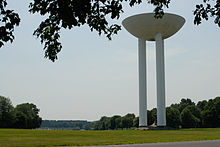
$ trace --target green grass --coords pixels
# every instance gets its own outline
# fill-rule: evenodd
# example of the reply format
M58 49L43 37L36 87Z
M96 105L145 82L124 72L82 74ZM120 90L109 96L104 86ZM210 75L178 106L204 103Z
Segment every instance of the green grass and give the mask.
M40 130L6 129L0 129L0 146L29 146L27 147L36 146L74 146L99 145L122 144L146 143L167 142L189 141L208 140L215 140L220 139L220 128L204 128L202 129L192 129L170 130L154 130L150 131L138 130L126 130L104 131L72 131L50 130Z

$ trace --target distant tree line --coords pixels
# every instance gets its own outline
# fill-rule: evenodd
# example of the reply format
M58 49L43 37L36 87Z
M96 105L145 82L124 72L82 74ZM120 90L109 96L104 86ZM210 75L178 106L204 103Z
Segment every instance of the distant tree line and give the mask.
M79 120L43 120L41 125L40 128L43 129L53 129L57 130L55 129L70 130L91 130L92 128L92 122L85 121Z
M138 118L133 114L128 114L122 117L120 115L116 115L112 117L108 117L104 116L98 121L94 122L94 129L97 130L110 130L119 129L128 128L137 127L138 125Z
M116 115L109 117L103 116L100 120L93 122L82 121L64 120L46 120L42 121L42 119L39 115L39 110L37 106L31 103L26 103L20 104L15 107L14 108L10 100L11 99L1 96L0 97L0 128L17 128L32 129L41 127L42 128L56 129L87 130L103 130L126 129L134 128L138 127L139 121L139 117L137 117L133 114L128 114L124 116ZM174 128L180 128L178 127L187 128L212 127L220 127L220 96L213 99L200 101L196 104L189 99L181 99L180 103L174 104L166 108L166 112L167 126ZM148 125L157 124L157 109L153 108L152 110L147 110L147 117Z
M39 111L40 111L37 107L37 106L31 103L26 103L20 104L15 107L13 107L12 103L9 98L3 97L5 96L0 96L0 128L14 128L31 129L40 127L42 119L39 116Z
M180 128L178 127L187 128L212 127L220 127L220 97L216 97L216 98L205 101L207 100L200 101L196 104L189 99L187 98L188 99L183 98L180 103L174 104L166 108L166 112L167 126L174 128ZM103 116L100 120L93 123L93 128L96 130L107 130L122 129L126 129L134 127L138 127L139 122L139 118L137 117L133 114L128 114L122 117L118 115L117 115L110 117ZM154 108L151 110L147 110L147 117L148 125L156 124L157 122L157 110L158 109Z

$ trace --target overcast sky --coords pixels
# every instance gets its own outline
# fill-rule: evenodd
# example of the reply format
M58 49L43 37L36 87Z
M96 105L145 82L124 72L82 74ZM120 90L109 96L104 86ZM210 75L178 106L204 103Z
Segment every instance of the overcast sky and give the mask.
M137 39L128 33L124 28L110 41L104 36L99 37L97 32L91 32L87 26L72 29L71 31L62 29L61 40L63 47L58 60L54 63L44 58L43 46L38 39L32 35L35 28L36 29L43 17L36 15L28 14L28 6L29 0L9 0L9 8L14 9L19 13L22 20L20 26L15 29L15 40L12 44L8 43L4 47L0 48L0 95L5 96L10 98L14 106L18 104L27 102L36 104L40 111L40 116L44 119L70 119L97 120L102 116L123 115L130 113L134 113L138 116L138 88ZM199 26L193 25L193 10L195 6L195 0L181 1L176 1L172 0L170 8L165 10L165 12L174 13L182 16L186 19L186 23L179 32L165 41L166 91L166 105L168 106L173 103L179 103L182 98L190 98L195 102L220 96L220 28L214 24L212 19ZM148 94L147 103L149 109L156 107L155 45L154 42L147 42ZM142 13L152 12L153 8L148 4L144 4L130 8L125 3L124 12L119 20L113 21L121 25L122 20L131 15Z

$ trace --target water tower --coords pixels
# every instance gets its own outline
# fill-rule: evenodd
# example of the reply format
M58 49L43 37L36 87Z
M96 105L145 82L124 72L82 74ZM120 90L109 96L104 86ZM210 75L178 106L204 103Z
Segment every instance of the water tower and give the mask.
M166 126L166 120L165 97L165 83L164 60L164 39L165 39L173 35L180 30L180 29L184 24L186 20L182 17L174 14L166 13L164 14L163 18L156 19L154 16L154 13L143 13L145 14L140 14L128 17L129 18L124 19L122 23L126 30L134 36L138 38L138 53L139 75L139 127L147 127L147 88L146 84L147 80L146 69L146 41L156 41L156 69L157 101L157 126L162 127Z

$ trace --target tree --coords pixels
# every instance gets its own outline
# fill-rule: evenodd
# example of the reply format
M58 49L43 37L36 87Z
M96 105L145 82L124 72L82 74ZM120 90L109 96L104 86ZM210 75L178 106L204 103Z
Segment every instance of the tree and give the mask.
M182 98L180 103L171 104L171 107L179 110L180 114L182 112L184 108L191 105L195 106L195 105L194 101L193 103L191 99L187 98L188 99Z
M201 119L201 110L197 107L193 105L189 105L188 107L187 105L187 109L189 109L193 115L200 119Z
M117 34L121 27L117 24L109 24L107 20L108 15L113 19L118 19L123 11L123 2L128 2L131 7L141 3L145 1L139 0L33 0L30 4L30 13L38 13L48 18L42 21L38 28L34 31L34 35L40 38L41 41L44 45L45 53L45 57L53 61L57 60L57 55L61 50L62 46L59 41L61 28L67 29L71 29L74 27L79 27L86 24L90 27L91 31L96 30L99 35L104 34L111 40L112 35ZM0 20L4 25L0 27L0 48L4 42L11 41L11 43L14 39L13 33L15 25L19 25L20 19L17 13L14 13L13 10L4 10L7 5L6 0L0 0ZM203 3L196 5L194 12L195 18L193 23L197 25L201 23L203 19L208 20L209 17L213 17L215 18L214 22L220 26L220 4L219 0L214 3L210 0L203 0ZM169 7L170 0L146 0L147 3L155 6L154 12L156 18L160 18L164 15L163 9Z
M175 128L178 128L180 124L181 120L180 122L180 113L178 109L171 107L167 107L166 110L166 118L167 126Z
M5 0L0 0L0 49L4 44L5 43L9 41L12 43L14 39L14 30L15 26L18 26L20 22L20 20L19 15L12 10L6 9L7 3L7 1Z
M100 120L95 122L94 125L94 129L97 130L107 130L111 129L112 130L116 129L129 128L133 127L133 123L135 118L135 115L133 114L128 113L128 114L122 117L118 115L112 116L114 117L110 117L102 116Z
M121 128L129 128L133 126L133 121L132 119L132 123L130 119L126 117L122 117L121 120Z
M179 110L180 108L179 109L180 105L179 107L180 104L174 103L176 104L171 104L170 108L171 107Z
M188 107L186 106L192 106L190 105L195 106L195 103L191 101L192 100L188 98L186 99L182 98L184 99L181 99L181 101L179 105L179 111L182 112L184 108Z
M157 119L157 110L158 109L154 108L153 109L149 111L148 109L147 112L147 121L148 125L153 125L151 124L156 123Z
M199 101L196 106L202 111L204 110L205 106L207 103L207 101L205 100L201 101Z
M139 126L139 117L135 117L133 121L133 127L134 127L138 128Z
M194 24L198 25L201 24L202 19L208 20L210 16L211 17L214 17L215 19L214 18L214 23L218 25L220 28L220 1L218 0L215 1L217 2L213 2L212 0L203 0L203 3L201 4L196 5L196 9L194 11L195 18L194 19Z
M28 123L27 125L28 121L28 116L23 113L24 112L19 111L15 111L15 115L16 117L15 121L13 125L14 128L22 128L23 129L28 128Z
M99 121L95 121L93 124L94 131L95 130L102 130L101 126L101 122Z
M17 118L16 117L16 121L15 124L18 125L19 123L19 128L31 129L40 127L42 120L41 116L40 118L39 115L39 111L40 111L37 107L37 106L31 103L22 103L24 104L17 105L15 109ZM24 121L23 125L21 122L23 122Z
M220 97L216 97L216 98L212 100L212 99L209 100L205 106L203 112L202 110L203 126L206 127L220 127Z
M36 128L40 127L42 119L39 117L38 112L39 114L39 109L35 106L37 105L27 103L18 105L14 108L9 98L6 98L2 96L0 96L0 128Z
M123 128L122 125L122 117L117 117L115 120L116 125L116 129L120 129Z
M191 128L200 127L201 125L201 111L195 106L192 105L190 106L185 107L183 111L182 111L180 116L181 118L181 123L184 128Z
M103 118L102 116L100 120L95 122L94 127L95 130L106 130L110 129L111 123L110 122L110 118L105 116L103 116Z
M8 128L12 127L13 124L15 119L15 113L14 108L9 98L3 97L5 96L0 96L0 128Z
M116 115L112 117L111 116L110 121L111 124L110 129L113 129L111 130L116 129L117 129L117 126L116 119L121 117L122 116Z
M133 125L133 120L135 119L135 115L133 114L128 114L124 116L123 116L121 120L121 127L124 128L131 128Z

